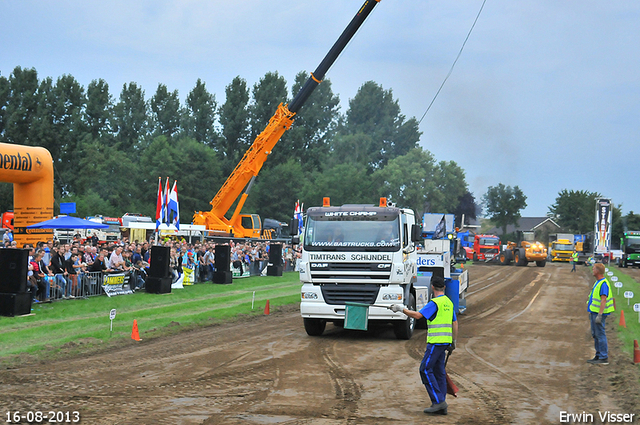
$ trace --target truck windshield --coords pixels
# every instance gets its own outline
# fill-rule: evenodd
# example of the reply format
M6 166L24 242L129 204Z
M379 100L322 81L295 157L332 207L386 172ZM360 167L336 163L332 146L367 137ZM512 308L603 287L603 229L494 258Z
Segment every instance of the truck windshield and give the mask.
M625 246L634 250L640 251L640 236L630 236L632 237L627 237L625 242Z
M305 227L304 244L305 249L311 251L333 250L344 251L396 251L400 249L400 223L398 214L378 213L370 213L366 215L333 215L329 216L312 214L308 215Z
M573 251L573 245L569 244L565 244L558 243L554 244L554 249L558 251Z
M480 238L479 241L479 245L484 246L495 246L499 245L499 239L493 238Z

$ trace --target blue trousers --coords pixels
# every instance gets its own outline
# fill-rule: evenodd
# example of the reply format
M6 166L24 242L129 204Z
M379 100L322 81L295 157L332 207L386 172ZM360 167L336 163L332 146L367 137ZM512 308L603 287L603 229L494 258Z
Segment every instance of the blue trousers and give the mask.
M596 353L596 357L601 358L608 358L608 345L605 328L605 321L607 316L603 314L601 324L594 323L598 313L590 312L590 319L592 336L594 339L594 344Z
M446 344L442 345L427 344L425 353L419 369L422 382L426 389L433 404L437 404L445 401L447 390L445 366L446 348L450 345Z

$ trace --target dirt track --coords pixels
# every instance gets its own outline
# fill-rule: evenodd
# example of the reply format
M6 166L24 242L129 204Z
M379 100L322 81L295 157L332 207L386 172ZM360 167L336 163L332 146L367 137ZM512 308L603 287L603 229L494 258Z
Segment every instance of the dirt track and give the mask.
M345 330L329 324L323 337L307 337L296 307L284 309L269 315L154 340L142 341L117 350L53 363L38 364L0 371L0 398L4 423L7 410L80 411L83 424L359 424L424 423L479 424L559 424L561 411L592 414L598 424L598 411L635 414L634 421L640 416L640 396L637 367L617 350L613 330L617 324L608 323L610 342L610 366L592 366L584 362L594 355L584 300L593 280L585 267L572 274L568 265L549 264L545 268L527 267L474 266L471 271L467 313L460 317L460 338L448 366L449 374L460 389L459 398L449 398L449 415L432 418L421 412L430 402L416 372L425 347L425 330L417 330L411 341L397 341L390 326L376 327L365 333Z

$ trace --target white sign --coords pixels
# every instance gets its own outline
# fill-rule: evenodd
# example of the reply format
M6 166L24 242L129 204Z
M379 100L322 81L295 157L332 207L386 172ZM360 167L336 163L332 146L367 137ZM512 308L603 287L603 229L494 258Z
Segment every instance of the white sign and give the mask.
M617 282L618 281L618 277L616 276L614 276L610 279L614 282Z
M619 288L623 287L623 283L618 281L616 282L614 282L614 286L617 288Z
M110 312L109 316L110 320L110 332L112 332L113 322L113 321L116 316L116 309L111 309Z
M607 273L608 276L612 276L615 274L611 271L610 271L608 272Z
M605 272L607 272L608 274L609 270L608 268L607 268L605 268Z
M625 291L624 293L624 297L630 299L631 297L632 299L634 295L632 291Z
M636 312L640 312L640 303L635 303L633 307L634 311Z

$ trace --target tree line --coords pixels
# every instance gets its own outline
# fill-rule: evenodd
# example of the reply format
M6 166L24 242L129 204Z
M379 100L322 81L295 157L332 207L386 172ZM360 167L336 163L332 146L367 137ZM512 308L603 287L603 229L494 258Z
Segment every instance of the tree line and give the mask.
M225 99L221 104L199 78L182 103L178 92L160 83L150 98L136 82L124 84L115 99L105 79L94 79L85 89L72 75L39 78L36 69L16 67L8 77L0 76L0 142L44 147L50 151L54 161L54 212L58 214L60 202L76 202L78 216L96 215L119 216L126 212L136 212L155 217L158 177L177 179L182 222L190 222L193 211L210 210L209 202L269 120L280 102L287 103L307 80L305 71L297 74L289 92L286 80L276 72L269 72L251 87L238 75L225 88ZM242 211L288 222L298 199L307 206L321 205L322 197L329 196L335 206L345 203L376 203L379 197L386 197L395 204L413 209L416 213L433 212L453 213L475 218L477 203L468 189L464 171L453 161L439 161L428 151L417 145L421 135L416 118L403 115L391 89L385 89L373 81L363 82L344 114L339 109L340 100L327 78L315 91L297 115L291 129L285 133L264 165ZM3 182L0 186L0 211L13 208L12 185Z
M562 232L577 234L586 234L594 231L596 216L596 200L604 197L600 193L583 190L573 190L563 189L558 194L554 203L548 207L547 216L553 219L560 227ZM506 227L511 224L518 225L521 210L527 206L526 196L518 186L510 187L501 183L496 186L489 187L482 199L482 205L487 215L496 226L502 229L502 236L506 239L515 240L516 235L506 233ZM622 204L612 204L611 208L612 216L611 230L613 247L617 247L624 232L630 230L640 231L640 216L631 211L626 215L622 215ZM541 242L546 243L546 236ZM540 238L543 235L535 235Z

